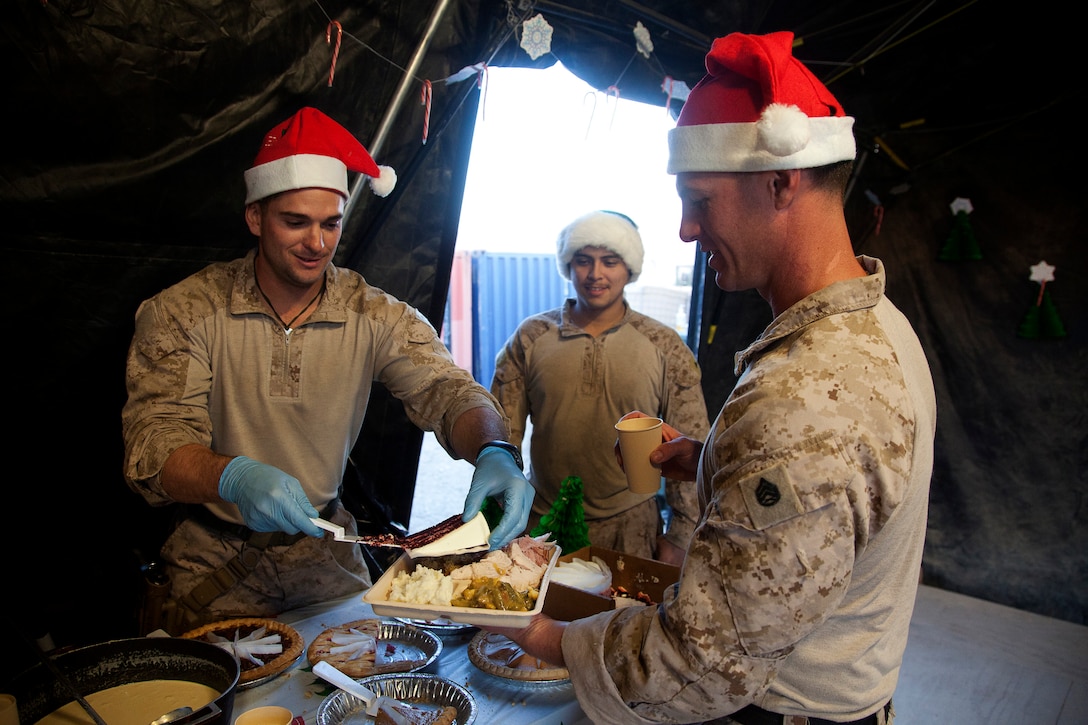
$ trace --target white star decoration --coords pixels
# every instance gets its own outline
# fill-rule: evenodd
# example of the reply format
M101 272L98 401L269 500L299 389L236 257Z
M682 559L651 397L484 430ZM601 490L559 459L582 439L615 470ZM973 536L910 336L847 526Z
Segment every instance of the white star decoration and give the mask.
M539 13L522 24L522 39L520 45L527 53L531 59L535 60L551 50L552 27Z
M1030 267L1031 271L1030 280L1041 283L1050 282L1054 280L1054 271L1056 267L1045 262L1044 259L1037 264Z
M648 58L655 48L647 28L639 20L633 30L636 41L637 51L645 57Z
M961 211L963 211L969 214L973 211L973 207L971 201L966 198L958 197L949 205L954 215Z

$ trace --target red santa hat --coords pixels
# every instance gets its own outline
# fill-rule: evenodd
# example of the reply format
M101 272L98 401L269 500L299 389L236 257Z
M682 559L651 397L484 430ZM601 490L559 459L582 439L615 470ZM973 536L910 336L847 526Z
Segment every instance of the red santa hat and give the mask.
M706 58L707 75L692 89L674 128L669 133L668 173L693 172L742 172L816 167L856 157L852 117L847 117L834 95L799 61L792 56L793 32L777 32L764 35L731 34L715 40Z
M245 203L248 204L281 192L305 188L326 188L347 197L349 193L347 174L349 170L369 176L372 191L379 196L387 196L395 186L397 176L391 167L377 165L367 151L349 131L317 109L304 107L291 117L279 124L267 134L252 167L244 173L247 193Z

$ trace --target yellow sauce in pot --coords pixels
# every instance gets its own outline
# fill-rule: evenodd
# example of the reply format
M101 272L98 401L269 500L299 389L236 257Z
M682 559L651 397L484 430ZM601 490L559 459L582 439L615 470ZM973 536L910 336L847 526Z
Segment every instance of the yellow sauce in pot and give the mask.
M88 703L108 725L145 725L174 709L185 706L198 710L219 697L220 693L213 688L199 683L181 680L147 680L120 685L83 696ZM37 721L36 725L94 725L94 721L78 702L74 700Z

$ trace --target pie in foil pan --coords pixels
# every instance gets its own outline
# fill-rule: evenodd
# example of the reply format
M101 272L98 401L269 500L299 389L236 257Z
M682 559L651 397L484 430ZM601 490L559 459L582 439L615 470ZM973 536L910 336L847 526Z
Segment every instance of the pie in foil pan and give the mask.
M436 634L408 624L372 619L360 619L326 629L315 638L307 649L307 658L311 666L324 660L354 679L373 675L416 671L424 668L436 661L443 648L442 641ZM349 647L344 647L355 637L370 637L372 646L364 653L351 652Z
M468 655L471 663L483 672L494 676L526 683L541 684L553 684L569 680L570 676L569 671L564 667L559 667L543 661L528 654L521 647L505 636L494 632L480 631L468 644Z
M284 672L298 660L303 650L303 638L293 627L273 619L261 618L234 618L207 624L184 633L181 638L199 640L215 644L234 654L239 662L241 672L237 689L247 689L264 683ZM261 647L262 643L275 639L279 639L269 647ZM278 651L266 652L265 648Z
M377 675L361 679L360 683L380 696L391 697L411 705L422 711L437 713L447 706L456 709L455 725L470 725L475 722L477 715L477 705L471 694L462 686L444 678L424 673L406 673ZM337 690L323 700L317 711L317 725L342 725L372 722L365 713L367 707L365 702L342 690Z

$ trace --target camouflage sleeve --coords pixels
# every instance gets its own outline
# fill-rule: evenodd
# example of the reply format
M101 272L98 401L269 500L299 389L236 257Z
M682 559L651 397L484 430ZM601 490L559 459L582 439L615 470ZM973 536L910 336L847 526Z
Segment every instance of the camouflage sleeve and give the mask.
M164 505L171 502L161 487L159 477L166 460L176 449L189 444L211 445L211 426L207 405L211 376L207 362L194 353L178 317L167 312L167 306L161 296L144 302L137 311L134 334L126 361L126 382L128 397L122 411L122 432L124 443L124 477L129 486L153 505Z
M673 341L667 350L667 364L668 396L663 407L662 418L676 429L687 435L705 441L709 428L708 414L701 384L701 373L698 364L690 350L677 335L673 335ZM666 537L672 544L685 549L701 515L695 482L666 479L666 499L672 511L672 515Z
M854 519L848 483L856 478L856 469L842 452L843 445L833 436L775 449L775 455L721 472L713 481L714 496L689 548L680 582L668 592L661 608L637 612L615 611L602 631L601 621L579 620L570 624L562 642L568 664L597 660L599 667L570 667L580 701L587 692L586 713L597 722L642 722L632 714L650 721L683 722L707 720L759 700L773 680L777 668L798 640L821 623L842 599L854 561ZM711 456L730 456L736 453L719 447ZM628 719L612 719L622 712Z
M384 307L371 308L369 315L386 316L377 378L405 407L405 411L412 423L421 429L434 432L438 441L451 456L459 458L449 443L454 424L463 413L471 409L485 407L494 410L506 421L506 417L497 400L465 370L457 365L431 324L415 308L384 294Z

